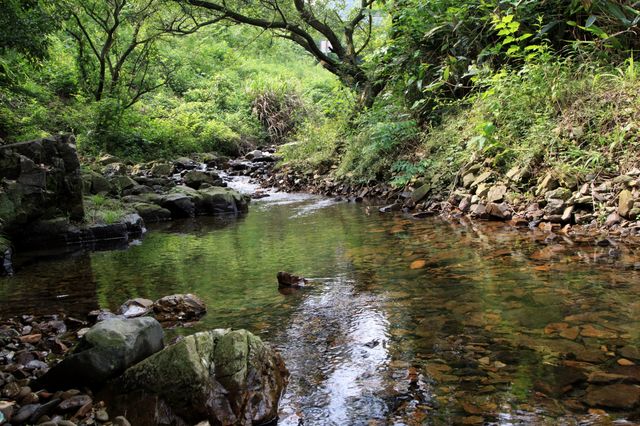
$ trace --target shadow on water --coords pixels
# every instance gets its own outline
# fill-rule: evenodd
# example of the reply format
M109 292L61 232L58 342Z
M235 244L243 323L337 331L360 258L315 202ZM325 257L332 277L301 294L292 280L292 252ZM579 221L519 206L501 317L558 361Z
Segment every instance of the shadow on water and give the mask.
M370 214L365 208L304 195L294 196L279 195L253 204L249 215L241 218L203 218L154 226L141 243L121 250L21 261L18 276L0 279L0 314L62 310L83 313L97 306L115 309L126 299L136 297L158 298L167 294L193 292L205 300L210 312L192 328L175 330L171 333L190 333L211 328L247 328L280 349L292 374L282 405L280 425L474 424L596 424L587 413L584 394L589 391L583 369L614 371L620 353L635 354L640 343L640 301L640 273L634 269L638 255L634 248L619 247L613 257L607 248L547 239L547 235L486 224L447 223L439 219L417 221L401 216ZM298 291L278 292L275 276L281 269L311 278L313 284ZM632 366L627 370L640 378L640 367Z

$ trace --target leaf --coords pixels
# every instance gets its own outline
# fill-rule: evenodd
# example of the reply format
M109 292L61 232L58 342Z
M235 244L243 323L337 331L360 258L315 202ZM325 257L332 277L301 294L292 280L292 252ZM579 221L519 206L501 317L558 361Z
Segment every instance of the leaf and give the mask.
M587 20L585 26L587 28L591 27L596 21L597 19L597 17L593 15L591 15Z

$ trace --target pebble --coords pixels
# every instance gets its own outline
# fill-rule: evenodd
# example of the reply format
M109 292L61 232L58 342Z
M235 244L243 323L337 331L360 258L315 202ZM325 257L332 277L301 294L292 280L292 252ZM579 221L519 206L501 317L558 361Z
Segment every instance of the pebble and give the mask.
M103 409L101 409L97 411L95 415L97 420L103 422L107 422L109 419L108 413Z
M85 395L77 395L63 401L59 406L60 410L66 411L74 408L78 408L84 406L84 405L92 402L92 400L89 396Z
M113 426L131 426L130 422L124 417L122 416L117 416L113 421Z

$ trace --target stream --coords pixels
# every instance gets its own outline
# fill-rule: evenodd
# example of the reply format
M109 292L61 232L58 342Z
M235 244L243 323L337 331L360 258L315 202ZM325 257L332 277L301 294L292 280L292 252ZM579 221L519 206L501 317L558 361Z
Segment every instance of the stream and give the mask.
M195 293L207 303L209 313L192 327L168 331L170 336L214 328L246 328L275 346L282 353L292 377L282 401L279 425L315 425L528 424L599 424L599 410L588 411L586 373L626 368L626 375L640 374L633 357L640 346L640 274L634 247L601 247L490 223L450 223L436 217L418 221L401 213L381 215L375 207L346 203L309 195L272 193L270 197L252 202L249 215L239 218L202 218L153 225L142 240L120 250L88 252L19 254L15 262L17 275L0 279L0 316L61 311L80 316L97 307L116 309L127 299L141 297L152 299L175 293ZM276 272L288 271L312 280L308 287L295 291L278 291ZM232 186L250 193L252 186L242 179ZM629 418L631 410L609 413L614 418ZM631 365L618 365L623 353Z

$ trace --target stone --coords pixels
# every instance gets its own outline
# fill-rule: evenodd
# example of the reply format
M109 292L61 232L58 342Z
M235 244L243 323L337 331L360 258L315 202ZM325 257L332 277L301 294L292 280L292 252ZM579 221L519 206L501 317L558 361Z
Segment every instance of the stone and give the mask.
M631 409L637 406L640 401L640 389L638 386L626 384L615 384L599 387L592 386L588 389L585 398L586 403L593 407L602 407L618 409Z
M138 214L142 217L145 223L154 223L166 221L171 220L172 216L171 211L158 205L149 203L136 203L132 206Z
M121 316L122 315L127 318L131 318L143 316L151 312L153 307L153 301L143 298L136 298L127 301L121 306L118 312Z
M623 346L622 348L618 349L618 353L623 357L629 359L640 361L640 351L637 347L633 346Z
M623 220L617 212L613 212L608 215L608 216L604 224L604 227L608 228L618 224Z
M418 203L424 199L428 195L431 190L431 186L429 184L425 184L414 190L411 194L411 199L414 203Z
M64 217L74 221L80 221L84 218L83 195L83 184L79 162L72 135L60 135L58 136L32 141L0 146L0 216L2 220L2 231L15 241L22 241L24 235L34 235L30 224L39 221Z
M83 336L74 352L52 368L40 379L40 383L48 389L58 389L79 386L96 387L119 375L128 367L146 358L162 349L164 345L163 340L164 334L161 326L156 319L148 317L130 319L107 319L95 325Z
M379 208L379 212L384 213L388 213L402 210L402 204L397 202L392 204Z
M192 198L184 194L178 193L171 193L162 197L160 201L160 206L171 212L172 218L189 218L195 216L195 205Z
M281 356L257 337L245 330L214 330L188 336L127 370L114 387L123 395L114 405L116 412L126 411L127 418L134 424L141 424L135 416L146 414L142 412L160 403L167 407L187 424L195 424L201 421L208 421L212 424L247 425L265 424L276 419L278 414L278 405L288 379L288 374ZM155 404L137 404L126 409L127 394L137 392L156 397Z
M113 163L118 163L121 161L116 157L114 156L109 154L105 154L97 159L96 161L98 164L102 166L106 166Z
M192 170L197 169L199 165L198 164L197 162L189 158L185 157L180 157L175 160L174 161L174 166L175 170L179 172L185 170Z
M545 214L550 215L559 215L563 214L566 206L564 200L552 198L547 201L547 204L544 209Z
M603 384L621 383L629 380L628 376L622 375L620 374L608 373L600 371L596 371L589 374L588 378L588 382L590 383L602 385Z
M164 297L153 303L152 309L157 320L163 322L172 321L190 321L197 320L206 314L207 310L205 303L199 298L192 294L177 294Z
M166 163L155 163L152 167L150 172L152 176L157 178L168 177L173 173L174 167L172 164Z
M492 178L493 172L489 170L482 173L472 182L470 186L472 187L472 188L477 186L482 183L484 183L490 179L488 178Z
M184 177L184 181L187 186L195 189L199 189L203 184L207 184L213 186L222 182L217 174L210 172L206 172L193 170L186 173Z
M572 218L573 218L574 206L569 206L564 209L564 210L561 218L562 222L571 222Z
M541 195L556 188L560 185L557 180L552 173L548 173L540 182L536 190L536 194Z
M477 186L475 194L476 195L481 198L484 198L488 195L490 187L486 184L485 183L481 183Z
M491 202L486 205L486 212L492 219L505 220L510 220L512 215L510 209L509 204L505 203L498 204Z
M461 200L458 206L459 210L463 212L464 213L468 212L471 205L471 201L472 197L470 196L466 196L461 199Z
M550 191L545 192L545 199L547 200L554 199L558 199L564 201L566 201L570 199L573 194L571 190L564 188L560 187Z
M306 286L307 282L305 278L294 275L290 273L281 271L277 273L277 280L280 287L292 287L297 288Z
M114 418L113 422L113 426L131 426L131 424L126 418L122 416L117 416L119 417Z
M122 193L124 191L138 186L138 183L129 176L116 176L111 179L112 184L118 193Z
M92 403L92 399L87 395L76 395L64 400L58 405L58 409L62 411L67 411L77 409L87 404Z
M507 187L501 184L499 185L492 186L489 190L487 194L487 201L490 203L498 203L504 200L504 198L507 192Z
M619 193L618 199L618 213L621 217L626 218L630 218L630 212L634 206L634 198L632 192L628 190L624 190Z
M247 213L251 198L236 191L229 188L217 187L213 187L196 191L200 198L196 205L198 214L214 215L221 214L234 214Z
M474 181L475 181L476 177L473 173L468 173L464 175L462 179L463 187L465 188L469 188Z

